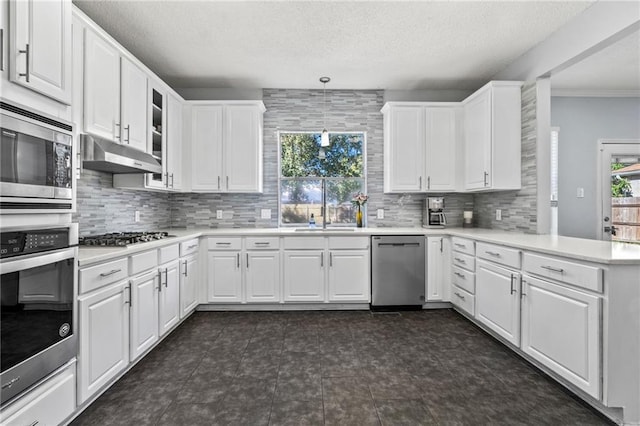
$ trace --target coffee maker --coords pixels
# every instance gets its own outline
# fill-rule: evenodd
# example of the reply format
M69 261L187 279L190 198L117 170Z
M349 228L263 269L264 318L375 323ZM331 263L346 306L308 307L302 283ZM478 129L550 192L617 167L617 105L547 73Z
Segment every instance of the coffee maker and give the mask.
M427 197L427 227L443 228L446 224L446 218L444 212L444 197Z

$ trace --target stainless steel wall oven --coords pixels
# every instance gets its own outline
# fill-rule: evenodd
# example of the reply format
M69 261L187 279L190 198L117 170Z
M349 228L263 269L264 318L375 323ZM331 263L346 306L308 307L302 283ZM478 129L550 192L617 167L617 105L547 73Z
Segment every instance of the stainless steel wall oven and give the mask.
M38 382L77 355L76 312L77 240L77 223L64 227L37 229L2 229L0 236L1 241L0 256L0 324L1 404L6 402Z
M0 100L0 207L3 213L8 211L23 212L33 212L48 211L63 212L72 210L73 159L72 128L70 124L47 117Z

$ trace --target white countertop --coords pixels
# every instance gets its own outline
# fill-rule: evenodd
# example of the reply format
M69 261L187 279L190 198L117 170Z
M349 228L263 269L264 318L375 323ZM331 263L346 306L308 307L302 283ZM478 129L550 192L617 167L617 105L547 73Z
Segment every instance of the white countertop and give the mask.
M640 245L601 241L558 236L526 234L479 228L456 228L436 229L414 228L348 228L351 230L329 229L304 230L299 231L294 228L229 228L223 229L194 228L190 229L175 229L167 230L173 237L151 242L136 244L125 247L79 247L79 265L82 266L117 258L203 236L285 236L289 237L314 235L323 236L417 235L447 235L468 238L475 240L581 260L607 264L640 264Z

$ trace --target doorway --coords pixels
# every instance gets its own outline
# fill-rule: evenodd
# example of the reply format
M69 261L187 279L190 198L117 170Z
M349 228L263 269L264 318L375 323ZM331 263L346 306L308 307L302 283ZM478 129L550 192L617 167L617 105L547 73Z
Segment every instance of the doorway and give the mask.
M603 240L620 241L640 244L640 140L599 140L599 164L598 168L599 180L599 221L598 238Z

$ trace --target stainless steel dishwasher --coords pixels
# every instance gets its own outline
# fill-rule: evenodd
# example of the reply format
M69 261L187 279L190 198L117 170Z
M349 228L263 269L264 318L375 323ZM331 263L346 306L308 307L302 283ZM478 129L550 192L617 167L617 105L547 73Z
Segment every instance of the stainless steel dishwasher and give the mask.
M420 236L403 235L397 236L374 236L372 238L372 308L394 306L421 306L425 299L425 240L424 235Z

